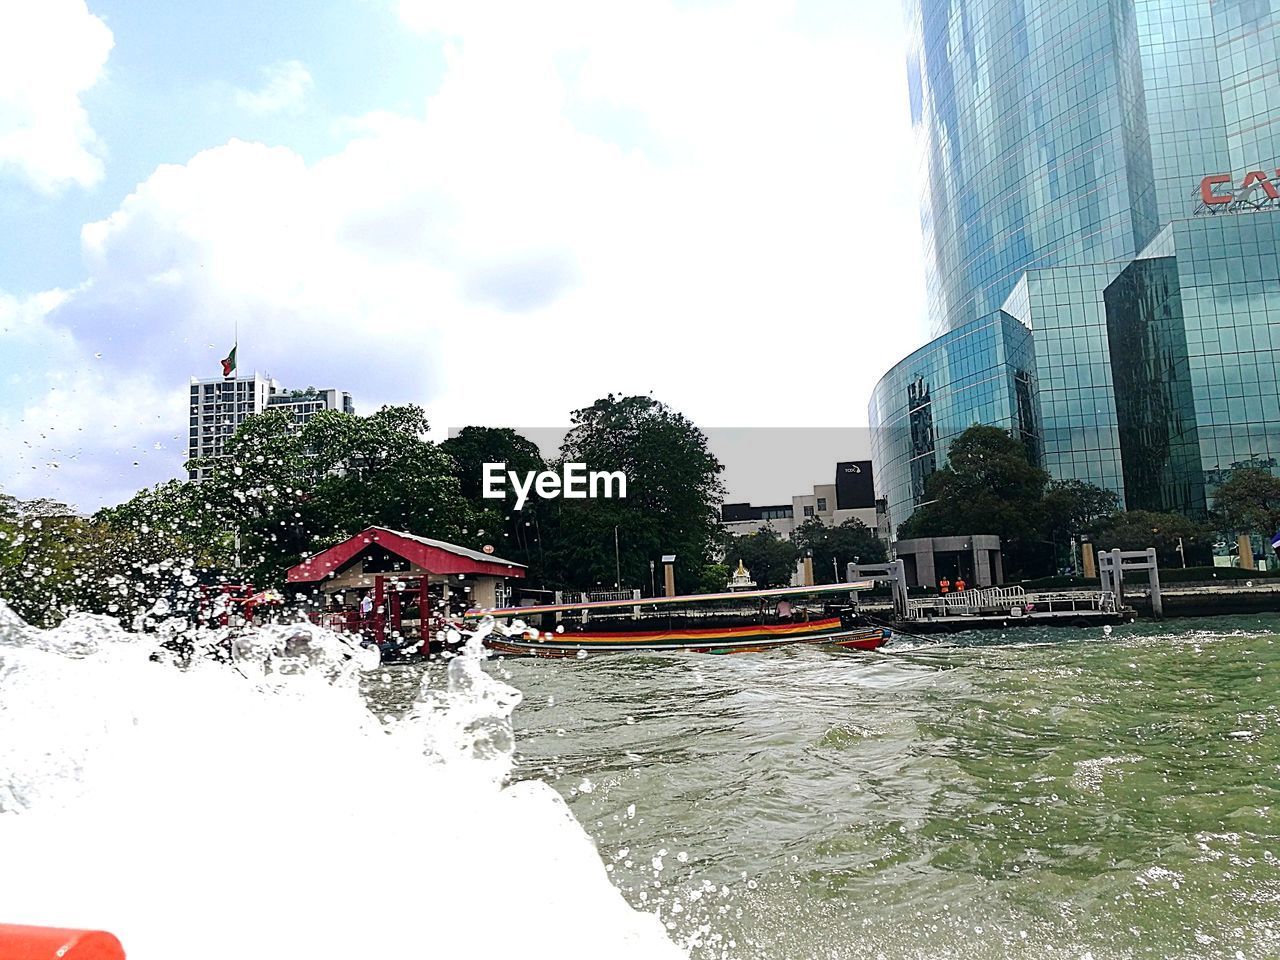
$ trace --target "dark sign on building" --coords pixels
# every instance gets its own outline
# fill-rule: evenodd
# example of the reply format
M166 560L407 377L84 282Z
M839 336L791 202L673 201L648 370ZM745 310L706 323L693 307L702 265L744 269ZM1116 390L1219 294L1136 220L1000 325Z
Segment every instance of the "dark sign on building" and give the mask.
M791 504L787 504L768 506L754 506L749 503L727 503L722 505L721 512L721 520L727 522L758 521L762 520L791 518L793 509Z
M872 473L872 464L870 460L838 462L836 466L836 507L841 510L867 508L875 508L875 497Z

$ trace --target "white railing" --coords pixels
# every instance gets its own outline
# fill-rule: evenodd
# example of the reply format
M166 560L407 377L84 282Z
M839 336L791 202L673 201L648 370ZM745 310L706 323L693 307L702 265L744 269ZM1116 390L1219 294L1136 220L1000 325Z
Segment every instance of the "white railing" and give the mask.
M961 608L965 610L993 609L1005 609L1024 604L1028 598L1022 586L1001 586L961 591L910 601L914 605L919 605L937 609L950 610Z
M1038 613L1115 612L1117 608L1115 594L1106 591L1090 592L1050 592L1028 594L1020 585L962 592L927 598L909 600L909 619L930 616L1020 615Z

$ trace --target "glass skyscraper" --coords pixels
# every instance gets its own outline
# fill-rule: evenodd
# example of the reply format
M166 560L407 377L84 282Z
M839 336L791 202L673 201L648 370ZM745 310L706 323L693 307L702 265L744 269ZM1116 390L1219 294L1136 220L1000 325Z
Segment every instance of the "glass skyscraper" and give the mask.
M1204 514L1216 486L1240 464L1276 467L1280 453L1280 370L1280 109L1280 0L907 0L909 98L922 161L922 217L932 341L896 365L875 387L870 405L875 475L895 527L922 501L925 477L943 464L950 439L975 422L1007 427L1053 476L1091 481L1118 492L1127 507Z

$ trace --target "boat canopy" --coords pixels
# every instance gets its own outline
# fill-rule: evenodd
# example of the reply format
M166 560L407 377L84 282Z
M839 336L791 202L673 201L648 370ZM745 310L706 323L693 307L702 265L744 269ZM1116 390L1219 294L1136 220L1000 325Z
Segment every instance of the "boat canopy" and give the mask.
M709 602L732 601L742 602L758 599L776 599L830 595L873 589L876 583L870 579L844 583L805 587L790 587L751 591L731 591L718 593L563 604L556 604L489 609L475 608L467 611L465 616L471 620L487 616L506 618L547 613L633 608L637 607L648 608L665 605L690 606Z

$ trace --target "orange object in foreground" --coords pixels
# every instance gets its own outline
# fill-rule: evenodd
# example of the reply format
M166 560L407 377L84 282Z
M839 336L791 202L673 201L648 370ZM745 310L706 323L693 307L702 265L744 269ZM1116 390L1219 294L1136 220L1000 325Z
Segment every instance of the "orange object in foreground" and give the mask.
M125 960L124 950L115 936L107 932L10 925L0 924L0 960Z

